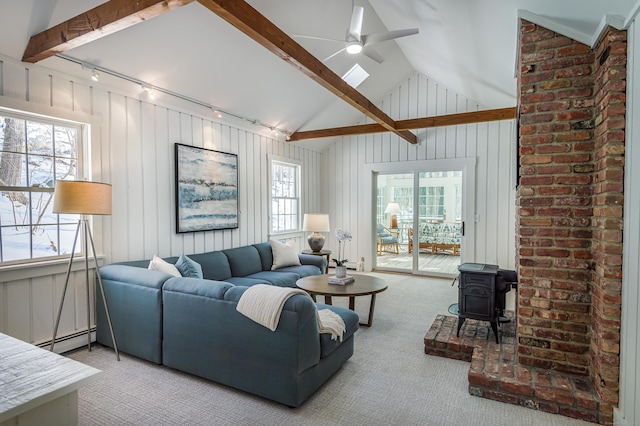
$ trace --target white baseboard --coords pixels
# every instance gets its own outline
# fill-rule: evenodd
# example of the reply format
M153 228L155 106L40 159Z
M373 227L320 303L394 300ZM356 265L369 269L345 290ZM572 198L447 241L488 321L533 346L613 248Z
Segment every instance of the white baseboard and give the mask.
M64 337L57 337L54 347L54 352L60 354L84 347L85 349L88 345L86 331L84 331L73 335ZM51 340L46 341L35 345L41 348L48 350L50 350L51 344ZM95 343L96 339L95 329L91 333L91 343Z

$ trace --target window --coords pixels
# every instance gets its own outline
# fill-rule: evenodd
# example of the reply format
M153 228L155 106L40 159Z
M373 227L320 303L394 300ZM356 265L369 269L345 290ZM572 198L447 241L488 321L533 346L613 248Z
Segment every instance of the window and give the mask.
M69 254L73 244L78 218L70 215L60 216L52 212L54 187L56 180L76 180L79 175L79 145L82 134L82 126L71 123L50 120L34 116L26 116L0 111L0 262L18 261ZM81 247L77 247L75 251L81 251Z
M440 186L432 186L428 187L420 187L419 194L419 212L420 218L424 218L428 221L443 221L445 216L444 213L444 187Z
M300 172L301 166L297 164L273 160L271 162L272 185L271 202L271 229L272 233L292 232L300 230Z

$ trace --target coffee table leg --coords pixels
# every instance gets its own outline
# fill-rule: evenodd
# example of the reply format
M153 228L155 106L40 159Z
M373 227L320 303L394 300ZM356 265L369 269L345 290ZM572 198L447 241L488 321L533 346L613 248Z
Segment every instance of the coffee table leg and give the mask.
M355 296L350 296L349 299L349 309L353 311L355 310Z
M328 295L326 295L324 296L325 300L325 304L328 305L332 305L332 297Z
M367 323L360 323L360 325L364 326L371 327L374 313L375 305L376 295L375 293L371 295L370 307L369 311L369 315Z

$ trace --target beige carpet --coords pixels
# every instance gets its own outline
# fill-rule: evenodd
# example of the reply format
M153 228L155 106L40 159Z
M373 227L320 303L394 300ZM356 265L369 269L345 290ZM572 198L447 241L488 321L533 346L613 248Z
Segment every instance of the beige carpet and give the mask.
M386 279L390 289L378 295L372 328L361 327L356 333L355 354L334 377L299 408L294 409L211 382L122 354L118 363L112 350L98 346L91 352L81 349L68 356L106 372L101 380L81 389L79 393L79 417L81 425L408 425L506 425L589 425L581 421L471 396L467 392L469 363L425 355L423 351L423 338L437 314L447 314L447 307L457 299L457 288L451 286L451 281L389 274L372 274ZM357 298L356 309L363 317L367 314L369 298ZM335 303L346 307L347 300L338 298Z

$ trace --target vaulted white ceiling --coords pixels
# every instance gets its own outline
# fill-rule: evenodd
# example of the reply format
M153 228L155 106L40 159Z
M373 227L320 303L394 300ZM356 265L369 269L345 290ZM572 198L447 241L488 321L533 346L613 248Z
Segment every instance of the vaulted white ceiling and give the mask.
M355 124L363 115L199 4L195 2L65 53L70 56L212 105L241 117L258 120L288 131L306 130ZM355 0L355 4L365 7L363 33L418 27L420 34L377 44L376 49L386 60L380 64L362 55L339 54L324 63L340 76L357 61L371 76L357 89L375 103L415 71L423 74L491 108L515 106L515 81L514 74L518 19L518 10L525 10L550 21L587 40L591 39L606 14L628 17L637 0ZM2 3L0 17L0 54L21 59L30 36L101 4L102 0L22 0ZM344 39L354 0L247 0L250 4L289 35L299 34L338 39ZM338 43L308 39L295 39L320 60L343 47ZM60 58L48 58L42 65L90 78L87 71L76 64ZM317 141L308 141L303 144L318 145ZM157 102L170 102L160 97Z

